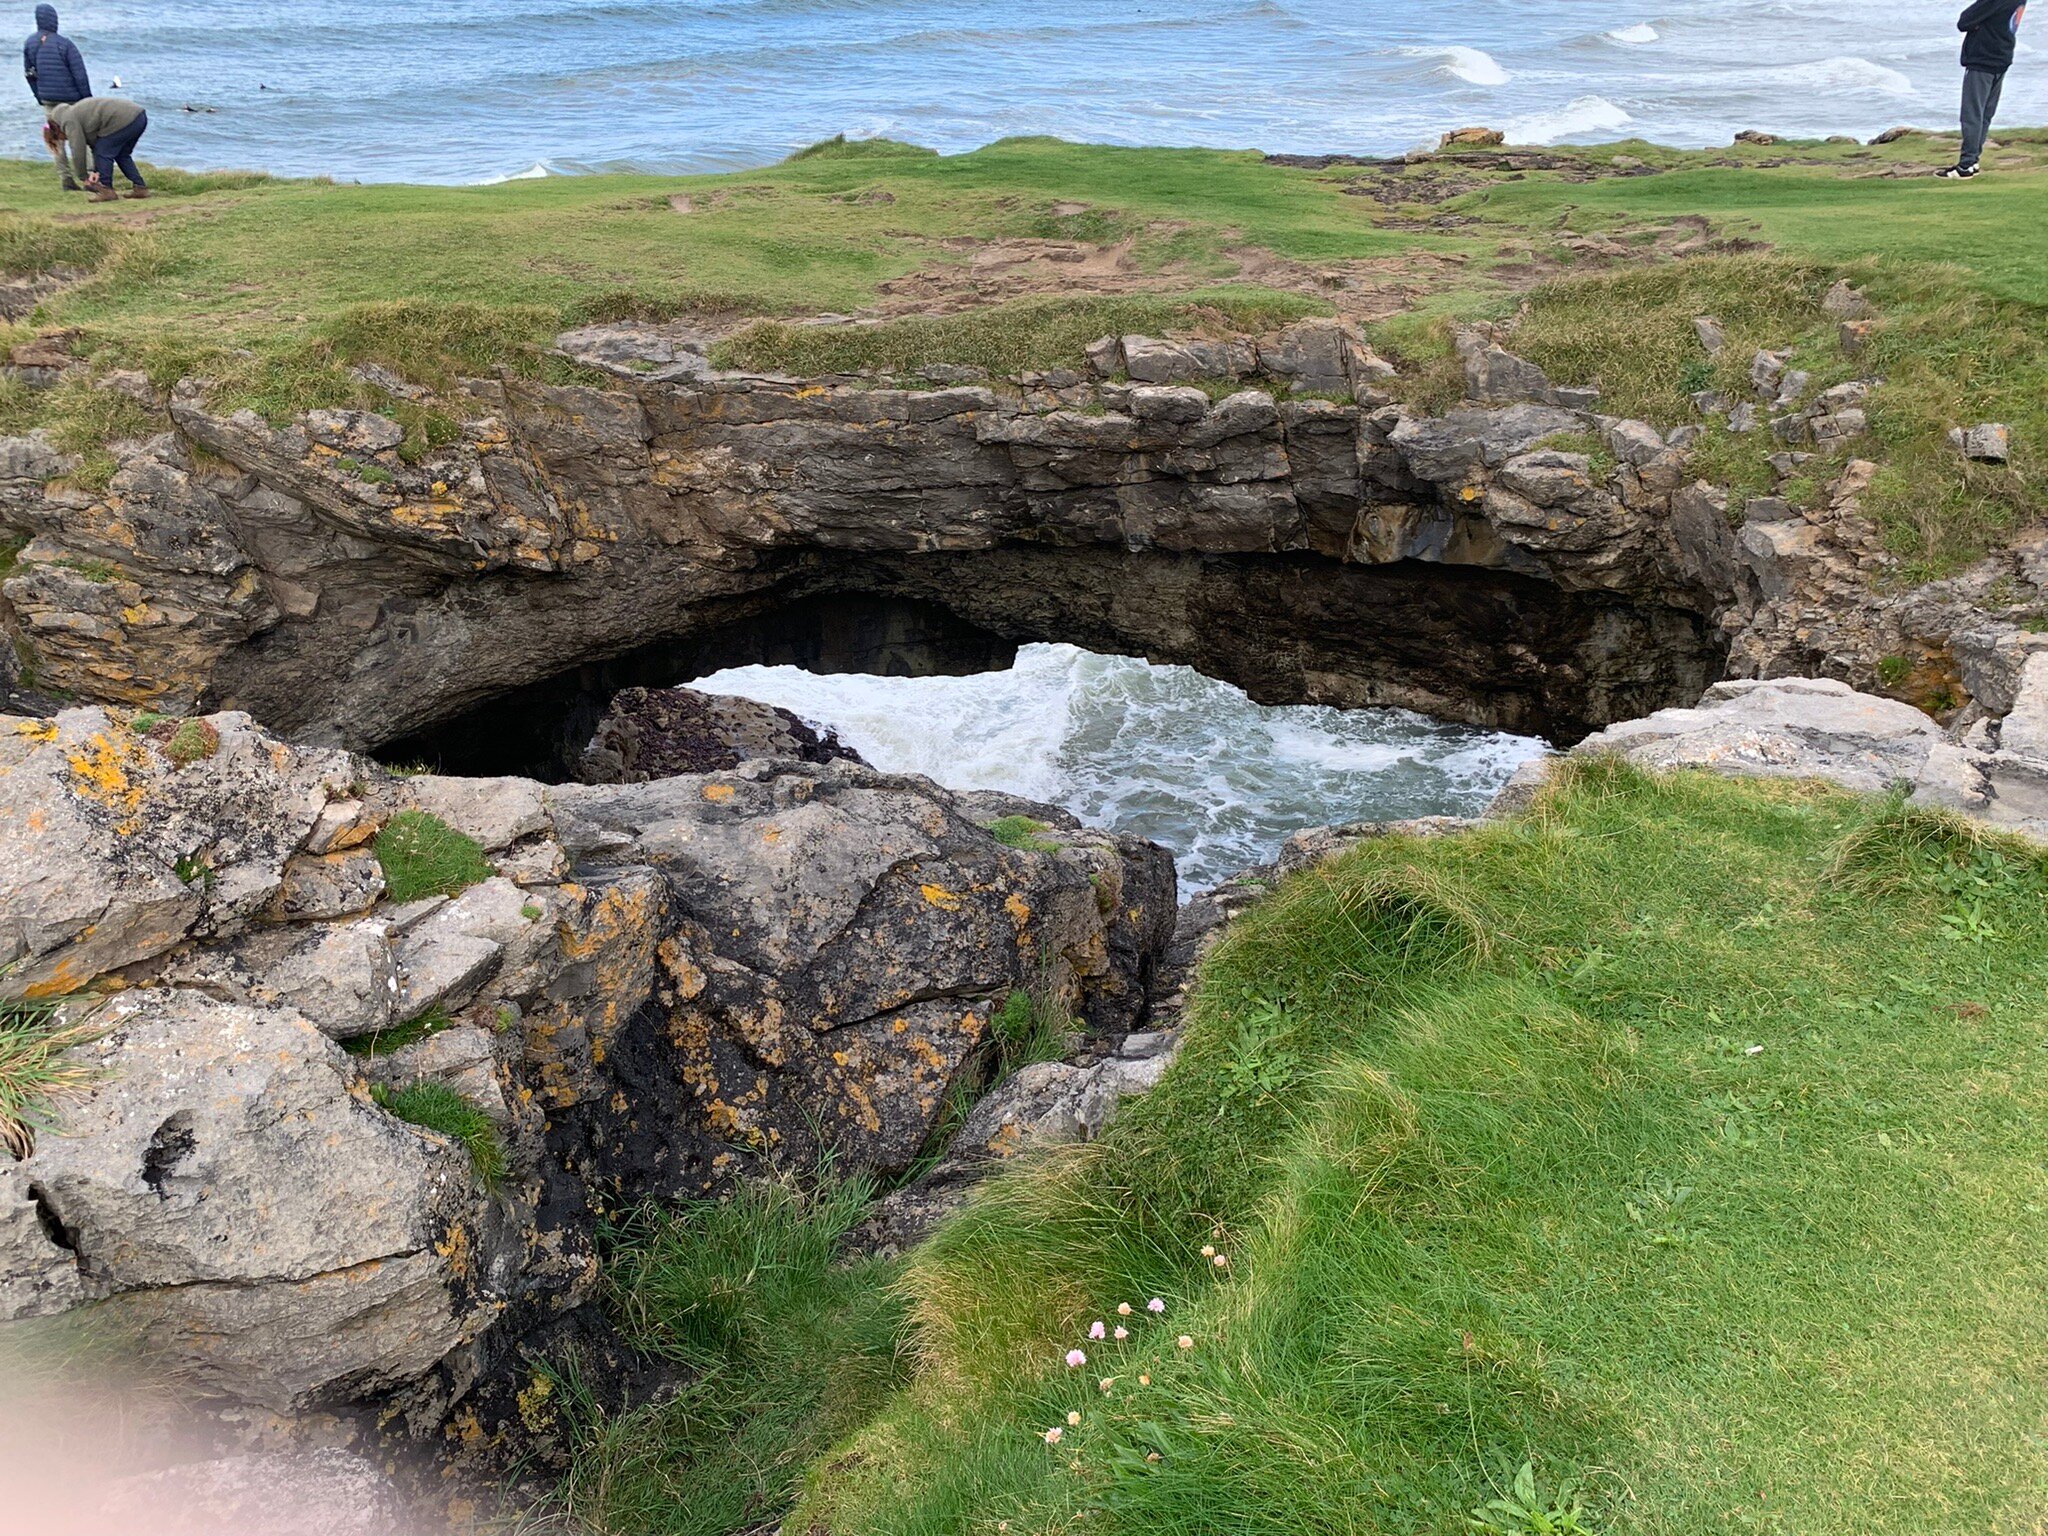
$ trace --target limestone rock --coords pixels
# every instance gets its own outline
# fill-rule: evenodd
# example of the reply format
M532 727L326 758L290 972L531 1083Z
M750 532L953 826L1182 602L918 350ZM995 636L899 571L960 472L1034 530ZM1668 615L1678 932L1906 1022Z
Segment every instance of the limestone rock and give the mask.
M1986 423L1971 427L1953 429L1949 435L1949 441L1954 450L1969 460L1982 463L2001 464L2009 462L2011 456L2010 429L2004 424Z
M827 729L814 728L790 711L744 698L714 695L677 687L661 689L628 688L614 697L579 763L579 778L590 783L642 782L675 775L727 770L753 758L822 763L837 758L864 761Z
M1493 147L1502 145L1507 141L1504 131L1481 127L1466 127L1445 132L1440 139L1439 148L1446 149L1456 147Z
M1510 353L1481 331L1468 329L1457 332L1456 345L1465 376L1467 398L1482 405L1501 405L1528 402L1570 409L1590 409L1599 399L1597 390L1558 387L1539 366Z
M283 1412L340 1389L358 1393L415 1379L489 1321L487 1254L470 1245L484 1241L483 1199L460 1148L394 1120L362 1097L349 1059L301 1018L166 990L118 996L94 1020L107 1032L81 1052L102 1074L19 1169L47 1214L47 1229L12 1226L0 1255L0 1289L19 1295L23 1277L49 1272L57 1249L68 1250L80 1286L112 1323L147 1327L153 1345L196 1387Z
M526 837L545 830L549 823L542 786L531 780L513 777L465 778L420 774L400 779L391 796L398 806L427 813L476 841L486 854L499 851Z
M1828 678L1725 682L1710 689L1697 708L1668 710L1594 734L1574 750L1579 753L1612 752L1653 768L1691 767L1754 777L1819 778L1863 792L1882 792L1897 783L1916 784L1926 770L1930 754L1947 740L1939 724L1910 706L1862 694Z
M181 764L102 709L67 711L52 721L0 718L0 965L13 967L0 982L0 995L74 992L99 975L160 954L191 932L233 934L271 902L283 886L285 864L353 770L341 754L297 751L264 738L243 715L210 717L219 742L209 757Z

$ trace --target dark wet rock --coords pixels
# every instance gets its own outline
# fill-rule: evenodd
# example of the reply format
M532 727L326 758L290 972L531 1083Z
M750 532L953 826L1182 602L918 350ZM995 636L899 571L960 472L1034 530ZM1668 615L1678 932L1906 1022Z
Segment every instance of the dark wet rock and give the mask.
M744 761L767 758L818 764L840 759L863 764L864 760L829 729L814 727L789 710L743 698L709 694L682 687L660 689L630 688L616 695L579 762L579 778L588 783L636 783L683 774L716 772L738 767Z

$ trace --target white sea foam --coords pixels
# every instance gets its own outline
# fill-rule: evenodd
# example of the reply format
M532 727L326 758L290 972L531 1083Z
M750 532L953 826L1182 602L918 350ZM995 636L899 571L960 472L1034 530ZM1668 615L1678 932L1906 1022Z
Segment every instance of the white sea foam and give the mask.
M1656 27L1647 23L1638 23L1607 32L1604 36L1610 42L1627 45L1644 45L1658 41L1661 35Z
M1474 85L1489 87L1505 85L1513 78L1491 55L1482 50L1466 46L1446 46L1442 47L1405 47L1399 50L1403 56L1437 61L1439 72Z
M544 163L537 162L524 171L494 175L482 178L473 184L477 185L500 185L515 181L546 179L555 173Z
M1586 135L1616 132L1635 121L1629 112L1606 98L1596 95L1577 97L1561 108L1525 117L1512 122L1505 131L1510 143L1528 145L1550 145Z
M958 789L997 789L1064 806L1092 824L1150 836L1175 850L1189 891L1271 857L1289 832L1344 820L1476 812L1541 744L1519 737L1445 724L1403 711L1257 706L1241 691L1191 671L1053 645L1031 645L1009 671L956 678L825 677L783 667L735 668L698 681L698 688L762 699L834 729L869 761L886 771L919 773Z

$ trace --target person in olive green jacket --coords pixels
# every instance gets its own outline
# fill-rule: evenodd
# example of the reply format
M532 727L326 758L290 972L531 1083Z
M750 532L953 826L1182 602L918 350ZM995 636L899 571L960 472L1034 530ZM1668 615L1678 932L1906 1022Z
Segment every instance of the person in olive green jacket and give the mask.
M116 166L131 184L131 198L148 197L148 188L133 158L134 150L148 126L148 114L139 104L120 98L94 96L72 103L48 105L46 136L55 148L57 134L67 146L76 177L92 192L95 201L114 201L113 177Z

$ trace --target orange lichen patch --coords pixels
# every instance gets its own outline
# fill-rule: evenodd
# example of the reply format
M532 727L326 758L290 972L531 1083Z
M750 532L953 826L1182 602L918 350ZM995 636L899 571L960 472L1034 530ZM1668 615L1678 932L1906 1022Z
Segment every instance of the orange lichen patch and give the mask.
M732 786L720 784L711 784L703 787L701 793L704 800L714 803L723 803L732 800L736 792Z
M1459 496L1462 501L1469 503L1478 501L1485 495L1481 487L1468 485L1459 491Z
M688 950L677 936L672 935L657 945L657 953L664 969L676 984L678 999L689 1002L703 993L708 981L706 974L694 961Z
M14 733L32 741L44 743L56 740L59 734L58 729L54 722L30 719L18 719L11 725Z
M23 996L30 1000L66 996L79 990L91 979L88 974L80 970L72 957L66 956L58 960L47 978L24 987Z
M146 792L138 777L147 762L132 736L116 743L103 732L95 732L81 745L66 753L74 781L73 792L80 798L97 803L120 817L114 829L122 835L132 835L140 826L139 810Z
M762 829L762 838L764 842L771 845L780 843L783 836L783 830L779 827L771 824Z
M1015 923L1020 930L1028 923L1033 914L1033 910L1021 893L1013 893L1005 900L1005 907Z
M958 894L938 884L925 883L919 888L925 902L944 911L955 912L961 910L962 900Z
M435 1244L435 1251L446 1261L450 1275L461 1280L468 1280L474 1271L471 1239L466 1227L459 1222L451 1225L443 1239Z

